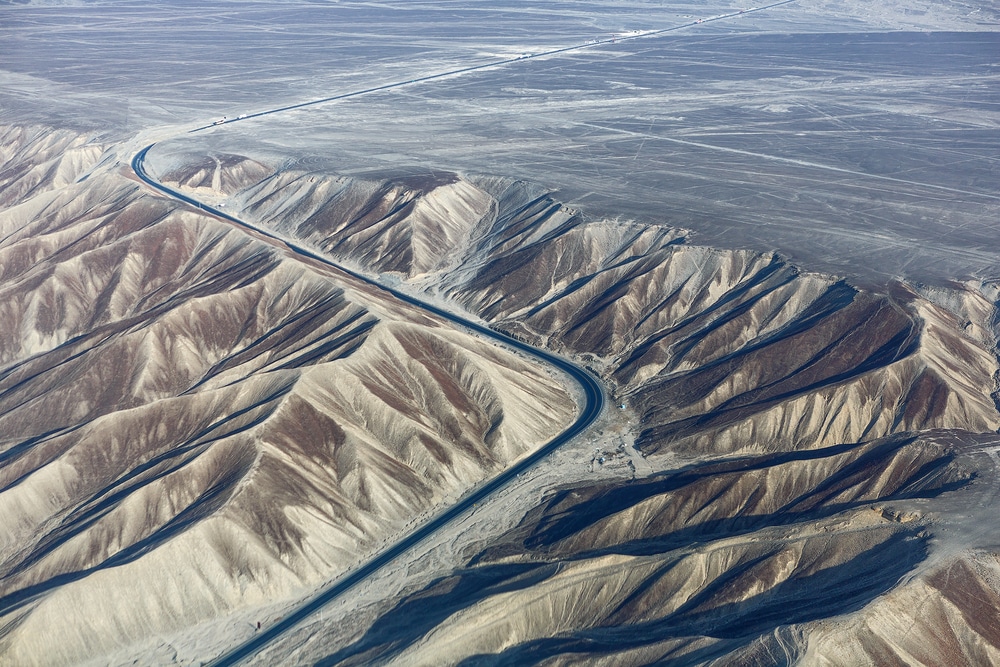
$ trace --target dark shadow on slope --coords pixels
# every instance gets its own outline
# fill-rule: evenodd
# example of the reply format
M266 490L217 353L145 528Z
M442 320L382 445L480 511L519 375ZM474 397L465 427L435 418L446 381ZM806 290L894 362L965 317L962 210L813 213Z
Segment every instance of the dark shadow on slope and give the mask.
M269 352L272 356L270 363L286 362L278 368L292 368L305 365L310 361L331 352L341 345L368 332L375 323L367 312L359 309L328 330L317 335L329 320L336 320L341 312L350 306L343 297L343 292L338 292L296 312L251 342L219 360L205 373L203 378L186 390L185 395L192 392L219 374L254 360ZM296 354L302 355L297 359L285 361ZM369 320L357 324L367 316Z
M252 466L254 456L244 456L241 464L230 469L184 509L161 527L146 537L120 550L96 566L57 575L45 581L19 590L0 598L0 616L6 615L31 603L51 590L82 579L97 571L127 564L132 562L206 518L221 510L237 487L239 482Z
M727 594L728 587L766 560L768 555L756 557L714 580L672 614L652 621L630 624L615 611L594 609L596 627L582 628L563 637L546 638L517 645L496 656L472 656L461 665L514 665L533 664L565 653L610 654L675 638L708 637L726 640L748 640L782 625L801 623L857 610L888 590L927 555L927 537L916 537L917 528L897 531L882 542L842 564L822 569L808 576L790 578L742 602L712 606L713 597ZM474 568L437 581L422 591L409 597L378 620L360 641L315 663L319 667L339 665L360 665L397 656L451 615L502 592L526 590L558 573L558 563L488 566ZM651 589L672 567L669 563L649 578L633 595L638 596Z
M702 310L686 316L675 323L662 328L639 344L621 363L615 374L623 386L627 386L633 376L636 365L651 349L665 339L686 329L690 329L691 333L677 343L674 349L675 358L681 359L708 334L750 311L760 300L794 280L797 276L786 264L774 257L771 262L742 282L726 291L723 295ZM846 291L835 285L830 288L812 305L795 320L778 331L712 363L719 365L729 362L733 357L750 352L759 347L764 347L776 338L796 335L797 331L789 327L799 323L805 329L852 302L856 292L845 285ZM665 299L648 313L641 321L648 319L652 314L669 305L669 299ZM675 297L676 293L667 296Z
M340 664L349 665L364 665L388 652L397 652L406 648L452 614L488 596L529 587L546 579L559 568L554 564L515 564L490 566L470 570L434 581L422 591L408 597L399 605L376 621L364 636L353 644L317 662L317 667L323 667Z
M123 333L145 328L165 314L195 298L226 293L260 280L276 267L267 254L259 252L243 258L236 257L234 263L212 274L198 276L198 280L146 311L98 327L88 332L68 339L52 349L35 355L0 372L0 383L9 382L9 386L0 387L0 402L12 401L2 408L7 412L27 407L29 403L42 397L54 387L76 381L79 369L78 365L88 355L99 354L106 345L112 344ZM85 420L92 420L109 412L102 401L94 401L98 407L85 416ZM220 263L237 255L242 249L233 249L225 257L218 259ZM71 423L61 427L70 428Z
M856 450L864 450L855 459L847 461L822 482L782 502L780 512L774 514L731 517L714 522L708 522L686 529L670 542L675 546L685 545L700 536L757 529L765 525L775 525L828 515L871 501L843 502L824 507L836 495L870 478L905 448L918 442L915 437L902 435L871 443L838 445L814 450L796 451L694 466L681 472L662 475L629 483L565 489L554 494L540 507L528 513L519 526L508 533L495 547L486 550L473 559L472 564L524 550L541 551L633 506L660 495L681 492L683 488L720 475L734 476L791 463L812 461L844 455ZM932 496L961 487L969 481L970 477L960 477L948 467L956 456L943 450L900 479L888 493L879 496L879 500ZM657 535L649 539L659 542L669 536ZM630 543L633 547L643 542L638 540Z
M15 462L38 446L60 437L70 434L82 428L83 423L69 427L56 428L12 445L0 453L0 467L5 467ZM21 479L12 482L0 489L0 494L15 486Z
M759 343L687 372L656 380L642 389L640 401L648 406L643 420L652 423L640 434L641 447L669 441L710 428L720 428L741 421L783 402L845 383L892 364L913 354L918 344L920 329L900 313L894 322L884 318L876 335L853 341L845 337L855 335L852 329L841 331L843 323L831 320L829 324L839 330L827 340L809 341L804 338L809 332L787 330L780 338L772 336ZM687 404L695 403L712 392L733 373L734 365L753 362L753 355L764 353L763 346L777 345L768 353L787 360L772 366L780 371L764 377L749 390L736 394L707 413L676 420L656 417L670 412L670 396L682 396ZM871 318L878 304L873 303L855 308L863 312L852 314L856 318ZM810 330L816 336L821 333L815 326ZM850 354L845 354L844 346L849 343ZM834 311L839 318L844 311Z
M237 435L253 428L267 419L273 410L273 403L287 394L292 385L285 385L254 403L206 426L182 443L137 466L79 505L63 518L58 527L42 537L29 552L3 575L5 580L26 570L73 538L83 533L121 505L130 496L150 484L182 469L201 455L211 444ZM24 591L37 589L42 592L77 579L100 567L110 566L127 553L132 553L142 544L158 544L176 534L180 530L168 529L197 504L197 502L148 537L123 549L95 568L58 575L47 581L0 598L0 614L6 613L9 599L20 606L20 596ZM249 469L249 463L237 469Z
M917 538L912 531L901 531L881 544L859 554L849 561L800 578L793 577L760 594L738 603L730 603L706 610L698 609L724 590L732 580L746 573L752 563L715 581L675 612L655 621L632 624L617 622L608 626L582 629L565 636L525 642L495 655L476 655L458 664L466 667L486 665L507 666L534 664L569 653L583 654L594 657L606 656L672 639L703 636L727 641L668 662L672 665L693 665L723 655L763 634L772 632L777 627L808 622L856 611L890 589L928 554L927 538Z
M364 664L400 654L451 615L503 591L525 591L554 575L563 563L611 555L652 556L779 526L802 525L880 502L917 497L932 497L968 484L974 476L953 466L955 455L947 446L925 451L923 440L902 434L871 443L841 445L815 450L789 452L696 465L680 472L634 482L565 489L553 495L497 544L474 557L471 568L442 579L407 599L379 619L361 640L317 663L324 666ZM745 639L785 624L804 622L857 609L887 590L926 555L926 537L919 527L887 522L881 525L888 539L840 564L786 580L744 602L712 605L713 598L725 597L729 586L744 587L755 566L767 566L771 553L760 554L716 579L671 615L651 622L630 624L631 606L655 589L660 578L672 576L677 560L669 556L617 609L594 610L594 627L582 628L564 637L528 642L497 655L471 657L465 664L530 664L566 653L607 654L689 636L724 640L719 645L697 651L681 659L679 664L694 663L723 655L741 646ZM649 534L596 548L572 551L559 548L559 543L633 506L666 493L685 497L685 487L721 476L734 478L782 465L822 460L831 457L844 458L827 477L804 489L789 488L773 512L711 519L675 526L665 523L660 534ZM874 494L864 483L892 468L898 477ZM520 564L489 564L489 559L520 558ZM525 557L546 562L522 562Z

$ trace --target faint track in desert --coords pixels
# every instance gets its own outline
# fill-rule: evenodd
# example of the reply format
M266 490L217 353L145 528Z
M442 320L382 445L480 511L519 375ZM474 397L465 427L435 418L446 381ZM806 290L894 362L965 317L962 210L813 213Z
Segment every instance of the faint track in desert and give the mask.
M285 112L404 87L481 70L509 65L520 62L570 52L602 47L606 45L654 37L719 21L727 20L794 3L799 0L780 0L766 5L695 20L661 29L629 34L616 35L609 38L592 40L588 42L550 49L534 53L477 64L415 78L349 92L242 115L236 118L226 119L192 129L188 133L194 133L221 126L274 114Z

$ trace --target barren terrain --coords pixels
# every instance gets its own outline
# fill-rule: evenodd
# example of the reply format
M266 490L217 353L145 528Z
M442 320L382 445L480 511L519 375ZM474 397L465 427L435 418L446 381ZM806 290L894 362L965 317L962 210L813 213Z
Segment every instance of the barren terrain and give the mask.
M1000 545L994 508L1000 483L1000 247L997 243L997 7L956 2L781 2L752 9L728 2L369 3L175 3L156 8L108 0L92 3L28 1L0 5L0 665L223 664L243 645L249 664L966 665L1000 664ZM559 355L597 376L609 400L596 424L530 467L511 469L574 423L586 399L565 373L447 318L450 313ZM403 538L466 498L472 507L416 544ZM375 556L403 552L350 587L336 588ZM511 479L481 500L469 494L506 469Z
M574 402L554 375L331 269L293 256L222 222L151 195L112 167L91 169L102 148L85 151L41 128L17 128L8 133L8 206L0 218L3 235L3 373L0 382L0 430L3 434L3 585L0 603L7 627L2 645L5 662L73 661L137 639L289 593L341 571L425 509L433 508L551 437L573 418ZM60 627L60 642L52 645L47 628Z

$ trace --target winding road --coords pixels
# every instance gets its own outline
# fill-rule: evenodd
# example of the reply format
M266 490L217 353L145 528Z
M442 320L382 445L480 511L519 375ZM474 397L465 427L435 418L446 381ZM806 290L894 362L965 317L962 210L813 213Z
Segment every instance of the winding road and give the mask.
M286 248L294 253L329 266L391 294L398 299L479 334L521 351L564 372L580 386L584 400L576 420L559 435L528 456L470 492L457 503L436 516L356 569L336 581L276 623L256 634L248 641L210 663L212 667L233 665L250 656L353 587L408 550L417 545L496 492L559 447L587 429L602 412L605 402L601 385L590 373L565 359L453 314L342 266L325 257L169 187L152 178L146 170L144 160L154 143L137 152L130 165L141 180L162 193L266 238L276 245Z
M251 656L333 600L337 598L495 493L546 456L587 429L602 412L605 402L603 389L594 377L581 367L546 351L535 348L480 324L465 319L354 271L272 232L249 223L159 182L148 173L145 166L146 156L156 144L150 144L138 152L131 161L131 166L138 178L159 192L237 226L249 230L294 253L334 268L358 280L378 288L401 300L474 332L521 351L564 372L580 386L584 400L576 420L563 432L528 456L470 492L458 502L384 550L366 563L343 576L276 622L234 649L207 664L211 667L225 667L236 664ZM782 0L762 6L696 20L662 29L633 33L455 69L414 79L396 82L222 120L190 130L194 133L240 121L388 90L528 60L625 41L653 37L711 22L724 20L789 4L797 0Z

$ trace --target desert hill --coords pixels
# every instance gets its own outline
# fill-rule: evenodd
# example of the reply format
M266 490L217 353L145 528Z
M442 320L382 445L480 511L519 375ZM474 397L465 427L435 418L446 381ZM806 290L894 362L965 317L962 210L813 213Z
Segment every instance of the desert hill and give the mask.
M414 286L460 303L510 335L586 359L642 414L641 447L650 455L662 450L724 453L809 448L879 438L898 432L937 428L961 428L976 432L1000 429L1000 418L992 394L998 369L992 320L995 307L985 291L959 285L932 300L908 283L890 283L881 291L856 287L838 279L802 271L775 255L692 246L682 231L621 221L586 220L534 185L502 179L473 178L411 185L291 172L247 188L233 198L255 222L303 239L339 260L405 278ZM424 236L458 238L446 261L427 251ZM441 209L432 225L425 210Z
M371 285L256 238L232 225L149 192L113 160L94 168L103 147L53 132L15 127L4 134L7 155L0 226L0 516L0 663L66 664L154 635L292 593L336 575L410 522L547 440L573 418L575 405L558 378L524 359L414 308Z
M964 615L981 615L976 597L996 571L996 561L959 561L919 583L893 591L900 579L928 558L933 546L928 527L917 515L887 511L881 503L934 496L968 482L972 471L966 470L943 440L896 437L851 447L835 447L800 455L771 455L705 464L624 485L599 485L560 490L522 520L521 525L474 558L470 566L441 579L400 602L352 645L321 658L317 664L365 664L392 657L391 664L425 664L435 659L451 664L654 664L770 664L804 658L812 645L805 641L813 632L836 635L812 655L818 661L839 641L845 641L832 665L884 661L893 646L919 646L931 656L939 647L892 633L890 623L906 624L898 609L877 615L867 605L888 605L882 594L913 599L914 591L941 587L949 569L965 575L970 589L935 600L943 612L922 621L937 631L962 625ZM997 659L995 626L984 620L966 630L948 649L958 664L973 664L977 655ZM852 637L847 625L830 620L861 609L861 626L872 622L874 629Z
M149 170L171 185L346 264L482 318L498 330L576 358L595 370L634 421L590 468L608 467L608 480L566 485L552 479L541 501L504 533L484 536L458 569L408 593L360 624L335 648L290 637L297 657L325 664L448 663L767 664L779 657L832 663L995 660L998 632L979 606L997 595L989 500L995 468L996 306L988 285L919 286L900 281L876 289L805 271L777 255L697 246L687 232L629 221L588 219L536 185L503 178L436 174L364 179L289 168L232 152L202 155L152 152ZM0 237L0 341L0 540L0 651L10 663L58 664L115 654L264 603L308 593L417 520L554 435L574 417L574 399L550 371L434 317L355 277L210 215L153 193L134 178L114 151L90 138L21 127L6 130ZM638 475L619 464L632 451L653 471Z

